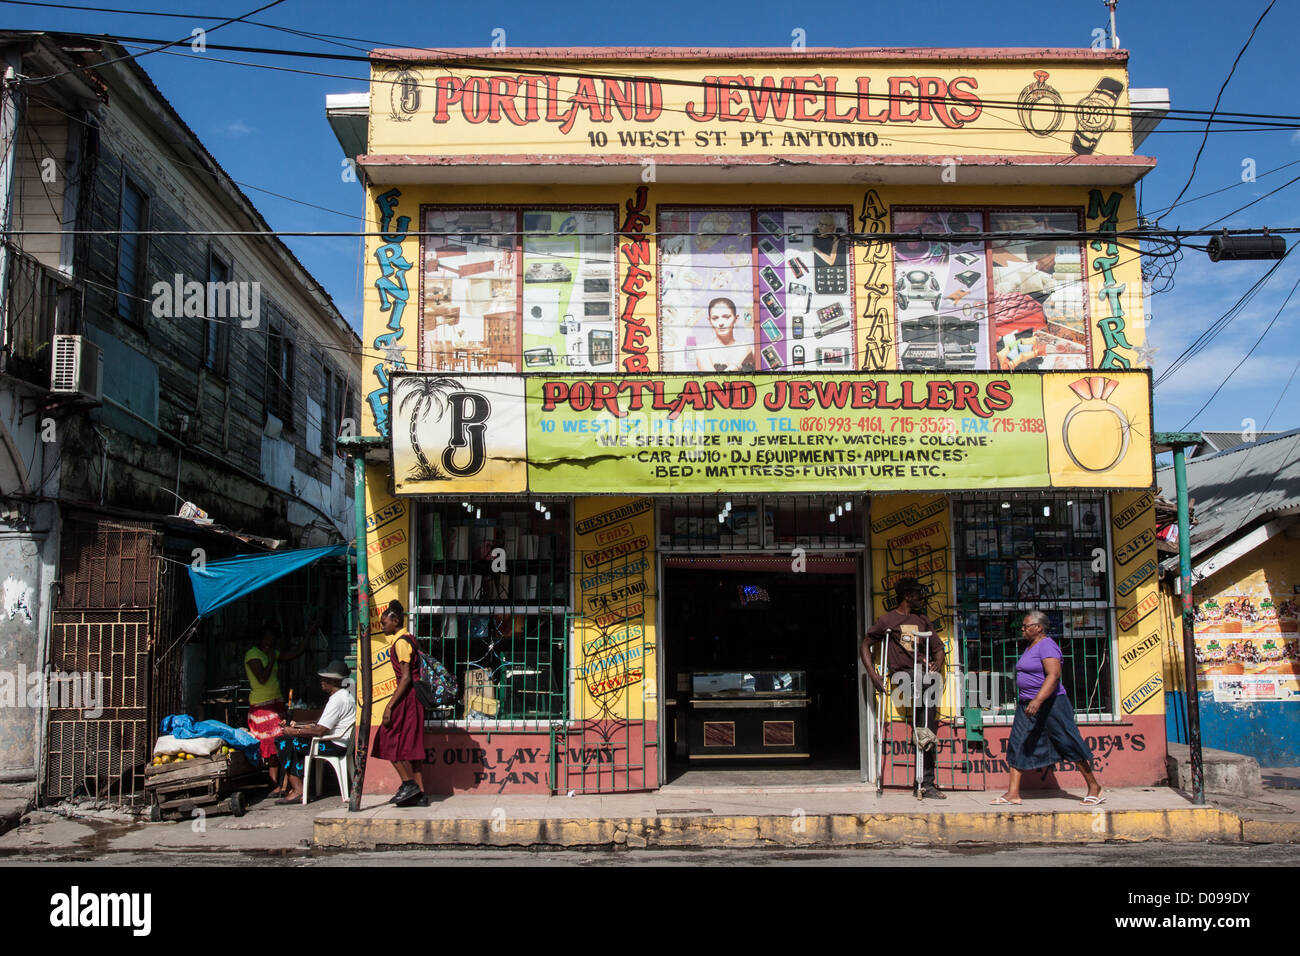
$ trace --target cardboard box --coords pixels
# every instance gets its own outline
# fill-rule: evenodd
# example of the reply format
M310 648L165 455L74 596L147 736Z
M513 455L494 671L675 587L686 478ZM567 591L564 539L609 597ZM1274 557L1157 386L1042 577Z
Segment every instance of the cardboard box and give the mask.
M466 670L463 694L463 703L466 711L474 711L487 716L496 716L499 709L499 702L496 688L490 681L490 674L488 670L481 668Z

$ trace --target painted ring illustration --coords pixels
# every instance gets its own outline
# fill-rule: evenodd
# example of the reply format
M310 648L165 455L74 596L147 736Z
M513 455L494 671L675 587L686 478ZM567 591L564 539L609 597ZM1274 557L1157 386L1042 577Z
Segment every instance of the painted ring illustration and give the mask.
M1027 132L1039 137L1048 137L1059 129L1063 121L1064 103L1058 92L1046 83L1048 75L1045 71L1035 71L1035 81L1024 88L1019 95L1017 113L1020 122Z
M1121 461L1127 453L1131 437L1131 426L1121 409L1111 403L1098 400L1081 402L1073 407L1066 416L1062 425L1062 436L1064 448L1073 464L1082 470L1096 473L1108 471ZM1071 443L1070 432L1073 421L1080 414L1090 415L1105 414L1113 416L1118 423L1120 431L1120 450L1105 464L1098 466L1084 464L1075 453Z

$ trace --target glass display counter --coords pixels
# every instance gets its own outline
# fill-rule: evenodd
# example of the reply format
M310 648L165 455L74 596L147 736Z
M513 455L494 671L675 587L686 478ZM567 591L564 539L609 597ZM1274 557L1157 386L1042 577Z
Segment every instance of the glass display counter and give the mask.
M687 722L689 759L693 761L724 760L808 760L808 697L806 672L785 670L737 671L694 672L690 676L691 696Z

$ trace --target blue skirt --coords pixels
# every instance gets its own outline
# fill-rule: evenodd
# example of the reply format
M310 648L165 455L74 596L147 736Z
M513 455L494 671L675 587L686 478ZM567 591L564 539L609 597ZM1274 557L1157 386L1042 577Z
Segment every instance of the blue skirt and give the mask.
M1026 701L1018 702L1011 731L1007 743L1007 761L1012 768L1022 771L1037 769L1058 764L1064 760L1091 763L1094 758L1090 749L1079 733L1071 704L1066 695L1057 695L1042 703L1036 716L1031 717L1026 710Z

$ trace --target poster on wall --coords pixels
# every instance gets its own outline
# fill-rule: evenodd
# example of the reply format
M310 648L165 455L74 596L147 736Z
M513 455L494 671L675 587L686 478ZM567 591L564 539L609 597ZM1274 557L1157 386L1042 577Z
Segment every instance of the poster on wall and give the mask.
M1196 655L1199 689L1214 691L1216 700L1293 700L1300 692L1300 616L1295 600L1288 598L1276 603L1270 595L1244 591L1240 593L1222 593L1197 603L1194 610Z
M1088 316L1081 245L1078 240L1053 237L1052 233L1074 233L1081 229L1078 213L1029 210L991 212L990 231L1042 233L1042 239L991 242L994 298L993 331L998 368L1059 370L1089 367Z
M922 239L895 244L895 293L898 321L899 367L905 370L958 369L970 370L989 368L988 319L988 280L984 243L977 239L967 243L941 243ZM980 233L984 230L983 213L951 210L903 210L894 212L894 231L902 233Z
M667 371L704 372L749 372L758 368L753 311L754 290L749 210L664 208L660 213L660 332L661 368Z
M854 367L854 306L850 291L853 287L850 245L847 236L849 218L847 211L770 209L756 212L756 256L758 281L759 369L807 369L847 370Z
M519 371L516 234L518 215L514 210L437 208L424 211L423 229L427 232L423 246L422 296L418 362L421 369L457 371Z
M615 342L614 211L589 209L583 210L526 209L523 213L523 363L525 371L613 371Z

